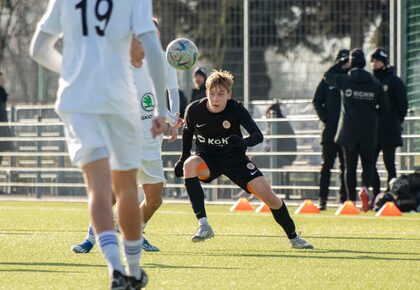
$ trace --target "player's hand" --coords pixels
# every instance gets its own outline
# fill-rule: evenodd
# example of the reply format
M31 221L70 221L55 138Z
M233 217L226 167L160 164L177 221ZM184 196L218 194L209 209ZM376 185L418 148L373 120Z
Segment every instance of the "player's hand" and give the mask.
M171 143L177 140L178 132L178 127L174 127L170 126L167 133L169 137L168 142Z
M232 135L228 137L227 142L228 140L228 145L232 148L245 148L246 146L244 140L240 136L236 135Z
M174 172L175 176L179 178L183 177L184 174L183 169L184 164L185 160L186 159L179 159L175 164L174 168Z
M151 130L153 138L165 132L166 128L165 117L164 117L158 116L160 117L154 117L152 121L152 126Z
M179 117L177 123L173 126L176 128L180 128L183 124L184 120L183 119Z

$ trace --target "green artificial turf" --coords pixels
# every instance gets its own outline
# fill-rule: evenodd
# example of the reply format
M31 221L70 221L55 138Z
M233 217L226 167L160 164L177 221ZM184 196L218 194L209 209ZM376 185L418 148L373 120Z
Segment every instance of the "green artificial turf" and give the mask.
M149 286L145 289L190 289L194 290L217 289L420 289L420 215L415 213L393 218L377 218L371 213L354 216L335 216L332 209L317 215L292 215L302 236L315 246L315 250L292 250L287 239L270 214L259 214L252 212L230 213L229 206L211 205L207 207L209 220L215 232L215 238L206 242L194 244L190 239L198 226L189 204L164 204L146 227L146 236L151 243L160 248L161 252L153 253L142 253L142 265L149 275ZM0 201L0 289L107 289L109 283L105 263L97 247L89 254L74 254L69 247L82 241L88 224L87 203L25 202Z

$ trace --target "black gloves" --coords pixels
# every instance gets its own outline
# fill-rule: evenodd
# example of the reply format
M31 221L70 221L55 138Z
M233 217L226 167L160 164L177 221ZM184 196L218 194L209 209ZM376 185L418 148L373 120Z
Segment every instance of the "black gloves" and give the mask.
M229 147L233 148L237 148L246 149L247 146L245 141L244 140L244 139L237 135L232 135L227 138L227 139Z
M183 166L186 159L187 158L183 159L185 158L180 158L175 164L174 168L174 172L175 176L179 178L183 177Z

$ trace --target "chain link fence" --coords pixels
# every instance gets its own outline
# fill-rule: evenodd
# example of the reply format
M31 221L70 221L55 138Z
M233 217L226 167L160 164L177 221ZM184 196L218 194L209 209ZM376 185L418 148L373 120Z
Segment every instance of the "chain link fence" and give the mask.
M410 104L414 111L414 113L418 115L420 110L420 1L412 0L407 0L407 54L406 61L407 91ZM420 153L420 138L415 141L413 150ZM420 124L417 124L413 129L415 133L420 133ZM415 161L416 165L420 167L420 159L418 156Z
M189 0L153 0L154 12L160 22L161 39L164 47L176 37L187 37L196 42L201 54L198 66L206 67L208 72L214 69L229 69L235 76L234 96L238 99L242 99L244 89L243 85L244 49L244 14L248 14L249 48L249 92L250 100L307 98L311 97L324 71L331 65L338 50L345 47L362 47L368 52L379 45L388 49L389 37L389 0ZM47 0L0 1L0 45L4 39L6 45L0 48L0 70L5 71L6 87L10 93L10 101L14 103L50 103L54 101L57 85L57 76L50 72L37 66L28 56L29 43L37 22L45 9ZM181 90L190 98L192 85L192 70L179 74ZM249 11L244 11L244 1L249 3ZM11 22L7 22L10 16Z

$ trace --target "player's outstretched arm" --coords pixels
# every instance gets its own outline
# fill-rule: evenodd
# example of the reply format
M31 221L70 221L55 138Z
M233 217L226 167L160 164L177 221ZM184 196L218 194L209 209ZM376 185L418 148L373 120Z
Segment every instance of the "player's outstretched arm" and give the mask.
M170 105L170 110L167 111L166 120L169 124L171 126L177 126L177 128L179 128L181 124L178 124L179 116L179 92L178 88L174 88L170 89L168 87L168 93Z
M165 90L166 86L165 82L167 77L167 73L164 56L162 52L162 47L157 35L155 31L151 31L137 36L143 45L145 50L145 57L147 61L150 75L155 87L158 103L158 112L159 116L164 117L166 114L166 95Z
M59 37L50 34L45 32L41 31L37 28L33 37L31 41L29 55L37 62L48 69L59 74L61 70L62 56L54 47L55 44L59 38Z
M247 110L242 106L240 106L239 109L239 116L238 116L241 121L241 124L244 128L249 134L250 136L244 139L244 144L245 142L246 147L251 147L263 142L263 135L259 128Z
M168 69L168 74L166 84L169 98L170 110L168 110L166 119L170 126L176 126L179 128L182 124L178 122L179 120L179 111L180 109L179 90L177 74L176 70L171 66L169 64L167 65Z
M192 123L191 122L190 117L188 113L190 107L187 107L185 114L185 120L182 135L182 151L181 155L179 159L175 165L174 170L175 176L179 178L183 176L183 166L185 161L189 158L191 154L192 144L194 132L194 127Z

